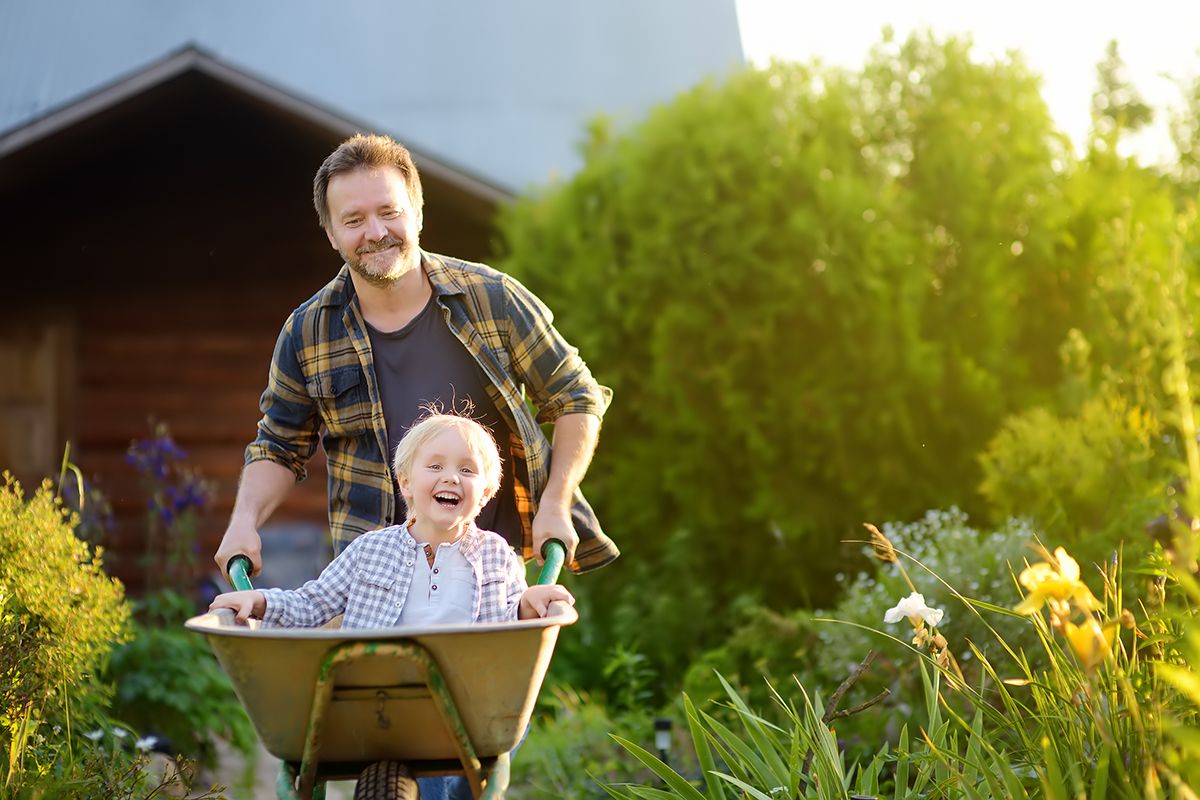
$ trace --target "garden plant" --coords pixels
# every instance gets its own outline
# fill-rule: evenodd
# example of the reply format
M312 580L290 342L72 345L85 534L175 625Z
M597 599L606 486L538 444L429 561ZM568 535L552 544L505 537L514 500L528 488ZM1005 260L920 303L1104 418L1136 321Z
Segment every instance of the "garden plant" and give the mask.
M556 321L616 392L588 492L603 519L620 521L624 567L577 582L582 629L561 643L551 673L602 703L615 694L598 653L636 652L653 678L637 722L613 719L613 732L647 755L649 719L665 713L709 742L669 759L699 791L760 796L727 781L702 779L705 746L715 752L710 765L772 797L818 789L810 777L837 763L844 781L825 773L822 792L1008 797L1012 777L1028 796L1172 795L1191 782L1177 732L1194 730L1194 702L1165 678L1192 641L1188 573L1165 559L1189 546L1165 521L1179 519L1189 476L1180 388L1200 365L1195 343L1200 310L1200 247L1194 162L1200 139L1192 100L1173 121L1179 162L1149 167L1124 154L1124 145L1154 114L1128 81L1115 47L1099 65L1089 140L1074 144L1054 129L1037 78L1016 54L982 61L967 40L918 35L900 43L887 36L859 71L783 62L700 85L630 127L597 120L582 149L584 166L572 179L529 193L505 213L505 267L560 311ZM1061 546L1103 608L1035 618L1018 613L1027 565L1058 565ZM883 612L911 593L907 573L931 607L945 612L936 656L892 627L879 634ZM627 797L677 791L619 759L595 771L598 782ZM863 520L875 520L900 557L886 564L863 555ZM743 755L766 749L771 738L789 769L758 775ZM1147 727L1121 713L1130 691L1163 714ZM562 708L548 708L548 729L562 733L573 720ZM1063 752L1042 749L1039 729ZM675 701L682 683L692 712ZM1018 716L1002 727L997 708ZM1180 87L1194 101L1200 83Z

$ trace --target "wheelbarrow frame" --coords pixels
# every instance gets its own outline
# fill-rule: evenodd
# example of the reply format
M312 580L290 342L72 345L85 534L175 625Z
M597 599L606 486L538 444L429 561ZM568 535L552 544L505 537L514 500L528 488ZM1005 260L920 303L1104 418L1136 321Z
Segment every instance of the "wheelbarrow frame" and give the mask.
M304 737L302 758L298 763L284 758L275 786L277 797L282 800L323 800L327 780L353 779L372 762L335 761L322 763L322 754L328 712L334 699L339 668L368 659L387 659L414 666L419 680L388 686L369 687L379 695L381 720L383 698L399 692L432 701L445 732L452 743L457 760L445 759L406 761L418 775L464 774L476 798L502 798L508 786L510 753L481 757L478 753L437 656L417 639L391 636L382 640L360 639L339 643L328 650L321 662L314 688ZM545 564L534 585L555 583L565 560L565 551L560 542L552 541L544 548ZM235 589L248 590L253 588L248 576L249 560L243 556L234 556L227 569ZM561 609L569 614L564 624L574 622L573 609ZM189 627L203 632L204 628L189 622Z

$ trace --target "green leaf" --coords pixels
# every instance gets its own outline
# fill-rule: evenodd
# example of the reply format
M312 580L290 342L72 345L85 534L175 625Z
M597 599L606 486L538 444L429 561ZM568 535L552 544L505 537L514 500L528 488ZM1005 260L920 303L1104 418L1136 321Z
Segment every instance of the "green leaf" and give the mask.
M680 796L689 800L704 800L704 796L684 778L674 771L655 756L636 744L614 734L610 734L612 738L628 751Z
M721 779L729 782L741 789L748 795L756 800L776 800L770 796L744 782L723 773L717 773L717 777Z
M1090 800L1106 800L1109 777L1109 765L1113 750L1112 745L1108 742L1104 742L1101 747L1097 758L1093 784L1089 796Z

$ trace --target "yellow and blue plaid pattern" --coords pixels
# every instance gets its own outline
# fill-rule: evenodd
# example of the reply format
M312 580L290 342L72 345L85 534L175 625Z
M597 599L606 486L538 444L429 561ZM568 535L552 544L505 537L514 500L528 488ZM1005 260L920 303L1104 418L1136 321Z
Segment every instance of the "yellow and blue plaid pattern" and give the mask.
M335 278L289 316L277 341L266 389L261 397L257 439L246 448L246 463L267 459L288 467L301 481L319 440L326 452L328 468L329 521L336 553L361 534L393 523L396 511L385 426L369 341L346 265ZM488 266L423 252L423 264L448 326L479 364L488 380L489 396L511 429L515 479L513 490L524 530L522 554L526 561L533 556L530 524L549 474L550 443L539 426L565 414L586 413L602 417L610 401L612 392L595 381L583 360L554 327L552 314L539 299L513 278ZM620 555L618 548L603 532L588 502L577 491L571 517L581 540L570 568L579 573L602 566ZM531 414L526 398L538 409L536 418Z

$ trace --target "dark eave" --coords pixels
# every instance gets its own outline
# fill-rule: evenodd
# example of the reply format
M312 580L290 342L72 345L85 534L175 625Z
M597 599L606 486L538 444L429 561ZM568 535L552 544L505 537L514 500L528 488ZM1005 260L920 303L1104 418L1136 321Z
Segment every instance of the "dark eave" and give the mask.
M96 128L96 120L106 119L118 122L147 97L163 93L158 91L189 77L201 76L258 107L260 111L273 117L286 117L294 127L322 132L326 136L341 139L372 128L231 66L193 46L188 46L136 72L119 79L87 95L49 111L29 122L0 135L0 183L4 173L14 169L19 173L23 156L33 156L33 162L39 161L35 151L57 149L55 143L79 141L80 136L72 136L72 132ZM422 153L413 151L413 158L425 182L435 181L481 210L493 210L511 199L510 193L468 172Z

